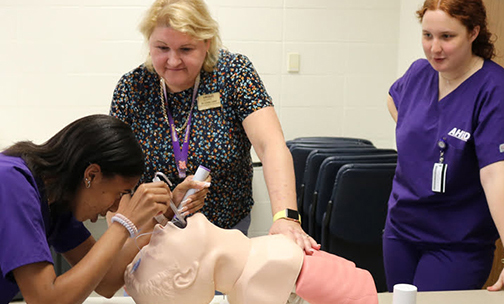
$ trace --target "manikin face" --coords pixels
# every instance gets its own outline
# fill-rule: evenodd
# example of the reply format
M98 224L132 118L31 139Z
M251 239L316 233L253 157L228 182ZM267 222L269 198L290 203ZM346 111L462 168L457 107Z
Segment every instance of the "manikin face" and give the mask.
M472 33L469 33L466 27L457 19L450 16L442 10L427 10L423 16L422 25L422 30L423 34L422 43L425 55L433 68L437 71L443 73L456 73L460 70L466 70L472 56L472 43L476 38L480 28L476 28Z
M127 267L125 277L126 288L137 304L145 304L178 304L189 303L193 304L204 303L210 303L214 295L215 289L213 278L213 263L204 257L212 254L213 247L208 247L205 241L207 237L207 232L212 233L212 229L208 229L206 219L202 214L198 213L188 219L188 226L183 229L177 227L170 222L164 227L156 225L151 237L149 244L142 248L131 264ZM134 264L141 259L136 270L132 271Z
M171 92L179 92L191 88L194 84L196 77L200 72L209 46L209 41L198 40L184 33L177 31L170 27L164 26L157 26L150 37L149 42L150 53L155 71L164 79Z
M111 178L106 178L100 173L94 175L89 188L86 188L85 181L83 182L77 191L72 207L72 213L77 220L82 222L89 219L92 222L96 222L99 215L105 216L108 211L116 212L121 198L123 194L130 193L139 181L139 177L131 178L125 178L117 175Z
M165 226L157 225L154 229L149 244L143 247L142 251L142 255L146 257L151 258L159 265L170 265L175 258L179 266L183 267L190 266L193 260L200 261L204 255L206 246L204 245L205 233L204 226L196 225L192 217L187 220L192 224L182 229L169 222ZM145 273L149 278L159 271L158 267L151 268L150 266L145 269ZM177 254L183 251L183 254ZM170 254L165 253L170 252Z

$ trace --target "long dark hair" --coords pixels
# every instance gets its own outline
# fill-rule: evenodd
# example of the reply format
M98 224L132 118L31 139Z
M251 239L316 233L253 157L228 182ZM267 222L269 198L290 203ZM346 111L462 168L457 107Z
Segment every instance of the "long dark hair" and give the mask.
M421 8L416 13L421 22L424 15L427 10L436 10L438 9L443 11L452 17L458 19L467 29L470 33L475 27L480 26L479 36L472 42L472 53L485 59L492 59L495 55L495 49L491 33L488 29L486 10L482 0L426 0Z
M142 150L131 129L127 124L112 116L98 114L84 117L72 122L43 144L37 145L30 141L24 141L16 143L4 151L4 155L21 157L37 180L42 181L45 188L45 193L48 198L61 208L68 209L68 201L73 198L79 185L83 180L85 169L91 164L98 164L104 177L111 177L118 175L125 177L140 177L144 170L144 159Z

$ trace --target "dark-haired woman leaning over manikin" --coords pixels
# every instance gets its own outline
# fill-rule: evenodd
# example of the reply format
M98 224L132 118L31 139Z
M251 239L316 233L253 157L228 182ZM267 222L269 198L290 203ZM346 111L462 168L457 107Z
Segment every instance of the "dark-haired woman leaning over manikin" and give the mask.
M138 252L138 248L146 244L150 237L135 244L131 237L136 235L140 229L145 232L153 229L155 223L154 216L162 212L169 218L173 216L166 204L172 200L178 205L187 189L194 188L203 189L193 196L193 213L202 207L203 197L208 190L202 184L189 179L179 185L172 193L165 183L158 182L142 184L133 192L144 170L144 160L142 152L129 126L118 119L105 115L92 115L80 119L68 125L45 143L38 145L28 141L16 143L0 154L0 304L8 303L20 290L27 303L81 303L94 291L110 298L124 283L123 274L126 267ZM99 215L103 216L109 211L116 212L113 222L97 242L81 222L87 220L96 221ZM50 247L61 253L73 267L62 275L57 276L54 269Z

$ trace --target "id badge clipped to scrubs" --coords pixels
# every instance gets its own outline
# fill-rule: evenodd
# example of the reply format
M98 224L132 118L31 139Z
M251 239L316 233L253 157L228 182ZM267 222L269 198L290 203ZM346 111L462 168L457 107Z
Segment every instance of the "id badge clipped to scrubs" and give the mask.
M444 153L446 149L447 145L446 141L443 139L438 140L438 146L440 149L440 157L439 162L434 164L433 168L432 177L432 191L439 193L445 193L447 166L444 162Z

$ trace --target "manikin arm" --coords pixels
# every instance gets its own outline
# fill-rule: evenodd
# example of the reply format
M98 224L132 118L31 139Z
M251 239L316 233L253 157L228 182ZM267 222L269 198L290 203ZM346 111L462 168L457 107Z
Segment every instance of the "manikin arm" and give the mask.
M354 263L332 254L322 251L316 251L311 255L305 256L303 265L296 284L296 293L302 298L312 304L342 303L351 304L378 304L377 293L373 278L369 272L362 269L356 268Z

